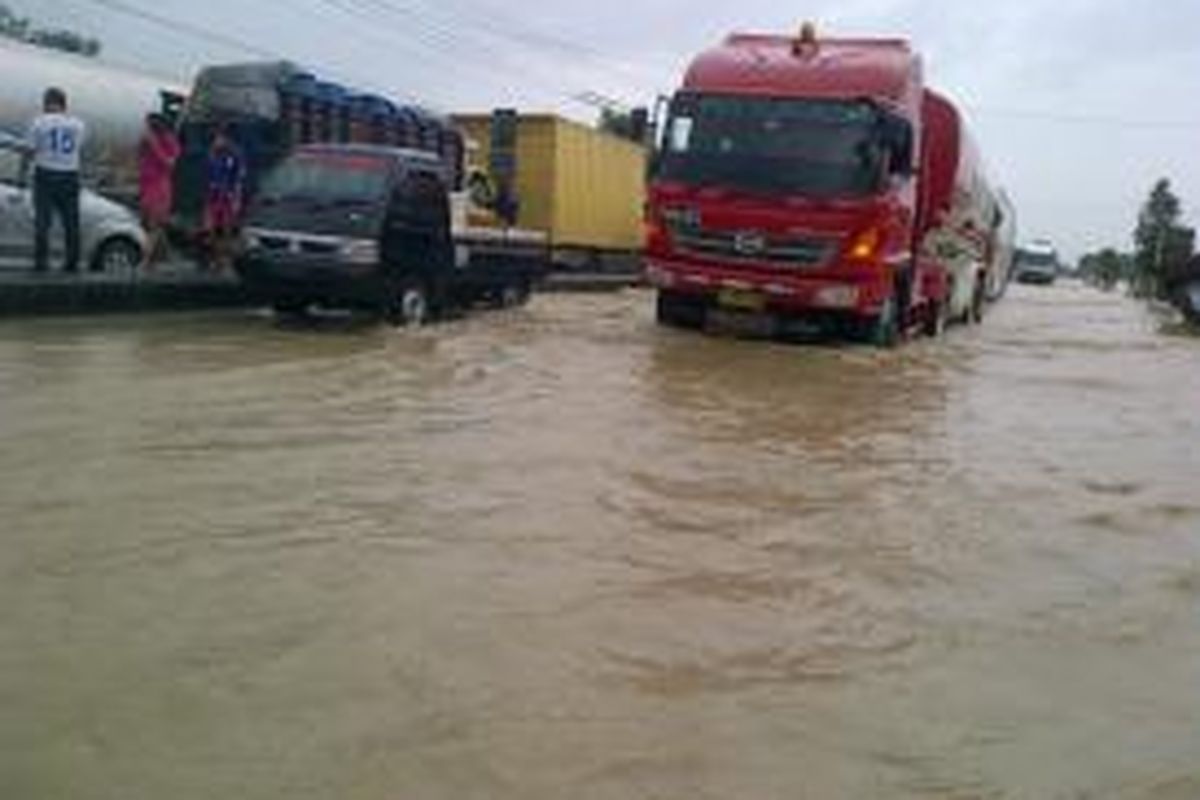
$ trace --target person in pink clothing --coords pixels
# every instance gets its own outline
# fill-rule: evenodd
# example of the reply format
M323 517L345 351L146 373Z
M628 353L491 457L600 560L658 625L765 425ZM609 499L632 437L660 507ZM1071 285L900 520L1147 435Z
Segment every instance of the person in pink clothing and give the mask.
M149 114L146 120L146 128L139 146L139 184L142 221L148 237L145 265L150 270L163 257L165 249L165 230L170 218L173 202L173 177L175 165L181 151L179 140L167 120L159 114Z

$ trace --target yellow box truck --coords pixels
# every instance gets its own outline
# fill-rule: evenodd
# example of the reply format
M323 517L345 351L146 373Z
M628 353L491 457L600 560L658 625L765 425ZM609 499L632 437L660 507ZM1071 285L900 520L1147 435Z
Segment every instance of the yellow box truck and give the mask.
M624 260L634 264L642 248L647 150L639 144L604 131L549 114L519 115L516 126L513 190L517 204L515 227L545 232L551 247L554 261L561 266L579 266ZM491 154L493 114L454 115L453 121L466 134L472 165L486 172L493 161Z

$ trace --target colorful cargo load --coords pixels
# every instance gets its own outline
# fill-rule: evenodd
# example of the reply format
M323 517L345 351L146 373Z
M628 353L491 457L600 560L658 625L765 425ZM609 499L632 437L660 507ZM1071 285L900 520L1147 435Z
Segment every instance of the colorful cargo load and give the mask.
M211 66L198 73L184 116L181 130L184 152L176 170L176 225L192 233L201 227L205 182L204 163L213 134L218 127L226 127L247 159L247 192L252 196L263 176L295 148L309 144L374 144L425 151L438 155L450 169L452 186L458 187L462 184L463 138L447 120L422 109L322 79L287 61Z

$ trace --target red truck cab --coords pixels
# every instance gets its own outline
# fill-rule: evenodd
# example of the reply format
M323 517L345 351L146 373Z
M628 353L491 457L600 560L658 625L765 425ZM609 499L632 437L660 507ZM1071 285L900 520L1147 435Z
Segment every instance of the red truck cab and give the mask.
M831 332L891 344L910 325L934 320L947 291L945 270L921 255L922 213L932 220L938 199L921 195L922 116L927 102L921 58L901 39L818 39L807 25L801 36L737 35L695 59L671 102L653 164L647 208L646 272L658 289L658 318L666 325L699 327L714 316L768 321L772 332Z

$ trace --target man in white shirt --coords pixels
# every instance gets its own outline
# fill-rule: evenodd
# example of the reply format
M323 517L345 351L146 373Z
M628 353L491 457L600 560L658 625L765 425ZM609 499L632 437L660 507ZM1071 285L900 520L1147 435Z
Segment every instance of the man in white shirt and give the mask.
M33 120L28 132L28 157L34 162L35 247L35 271L43 272L48 268L49 232L53 216L57 213L63 226L66 243L65 272L77 272L80 255L80 153L84 144L86 130L83 122L67 113L67 97L61 89L51 88L44 93L43 106L44 112Z

